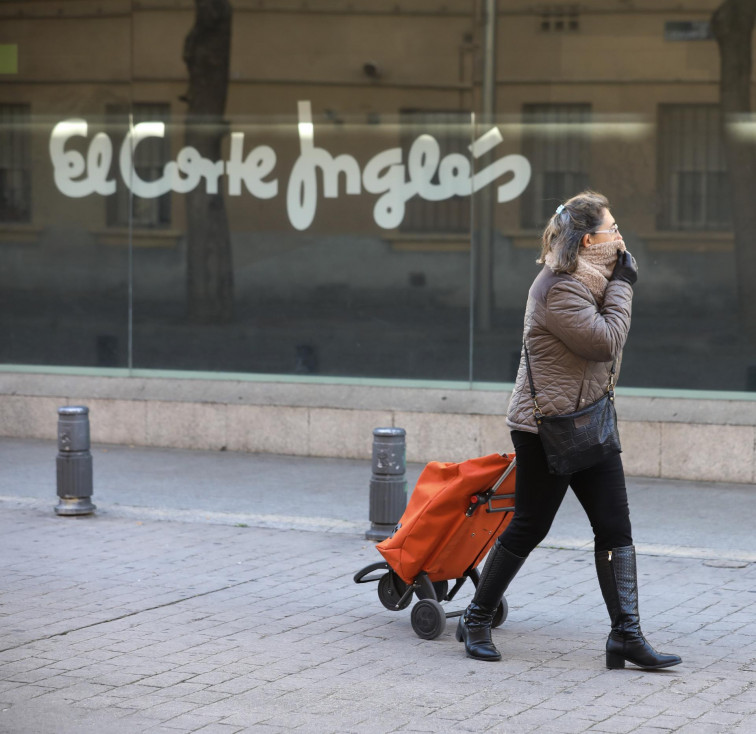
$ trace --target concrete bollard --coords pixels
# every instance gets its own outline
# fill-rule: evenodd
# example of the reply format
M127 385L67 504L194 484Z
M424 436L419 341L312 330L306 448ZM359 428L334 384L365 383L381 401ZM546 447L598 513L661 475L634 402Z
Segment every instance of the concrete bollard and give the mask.
M372 463L372 475L370 483L370 515L371 527L365 534L366 539L376 541L383 540L391 535L407 505L406 458L406 431L401 428L376 428L373 432Z
M57 475L57 491L59 502L55 509L56 515L71 516L91 514L96 508L91 499L93 492L93 478L92 459L90 448L89 409L84 406L66 406L58 409L58 436Z

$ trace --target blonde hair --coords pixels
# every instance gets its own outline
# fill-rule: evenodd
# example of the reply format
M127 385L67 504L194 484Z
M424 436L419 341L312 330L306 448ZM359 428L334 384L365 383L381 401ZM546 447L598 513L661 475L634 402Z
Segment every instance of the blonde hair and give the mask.
M582 237L600 227L604 216L604 210L609 208L609 203L606 197L592 190L586 190L574 196L559 206L545 227L542 238L542 250L537 262L543 264L547 255L553 253L554 264L550 266L557 273L565 272L570 273L574 272L577 266L580 244Z

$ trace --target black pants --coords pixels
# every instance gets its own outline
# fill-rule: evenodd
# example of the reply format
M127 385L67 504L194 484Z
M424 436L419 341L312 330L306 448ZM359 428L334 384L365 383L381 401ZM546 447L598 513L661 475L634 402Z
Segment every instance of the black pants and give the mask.
M595 550L606 550L633 544L626 488L622 463L619 455L570 476L557 476L549 473L539 435L522 431L511 431L517 459L514 518L498 540L509 552L524 558L546 537L567 490L570 486L586 512L594 533Z

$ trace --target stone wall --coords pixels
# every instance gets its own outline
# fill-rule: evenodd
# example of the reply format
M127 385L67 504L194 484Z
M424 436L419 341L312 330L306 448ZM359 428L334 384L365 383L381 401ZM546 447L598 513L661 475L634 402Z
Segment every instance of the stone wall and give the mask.
M58 406L80 404L89 406L92 442L208 450L221 450L345 458L370 459L373 427L398 426L407 430L407 461L423 463L432 460L455 461L513 448L503 416L510 394L499 386L469 388L458 384L418 387L367 384L323 378L318 381L265 381L261 379L207 379L176 377L114 376L1 372L0 377L0 436L56 439ZM628 475L664 478L752 483L756 480L756 401L743 394L699 398L688 395L657 397L628 394L619 391L617 401L625 467Z

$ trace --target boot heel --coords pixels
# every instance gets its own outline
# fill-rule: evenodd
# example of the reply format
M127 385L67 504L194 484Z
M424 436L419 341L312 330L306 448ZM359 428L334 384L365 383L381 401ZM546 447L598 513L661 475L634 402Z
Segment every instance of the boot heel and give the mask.
M462 642L464 638L463 631L463 622L461 617L460 619L455 632L455 637L458 642Z
M606 667L610 669L624 669L625 665L625 660L624 656L611 652L606 652Z

